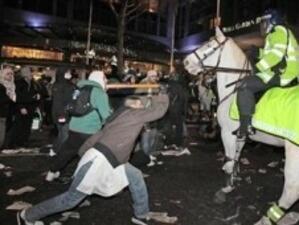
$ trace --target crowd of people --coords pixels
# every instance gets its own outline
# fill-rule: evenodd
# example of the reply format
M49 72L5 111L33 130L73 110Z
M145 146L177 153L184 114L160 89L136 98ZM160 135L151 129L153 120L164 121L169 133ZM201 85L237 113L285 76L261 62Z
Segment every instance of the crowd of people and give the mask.
M95 67L88 72L85 78L79 79L73 69L66 67L58 67L53 81L53 77L43 76L38 80L34 79L32 69L28 66L24 66L17 71L13 65L3 64L0 75L0 100L1 104L0 115L0 143L1 149L11 149L30 146L29 138L33 127L33 120L38 113L42 116L43 126L53 127L58 131L51 150L54 156L49 167L45 180L51 182L59 177L61 172L72 161L79 156L81 157L72 183L68 191L21 212L18 216L19 223L32 224L46 216L72 208L88 195L97 194L104 196L111 196L128 186L132 196L134 213L132 221L139 224L149 219L149 206L147 189L140 170L135 166L139 164L131 156L133 151L141 155L142 163L150 161L150 155L156 150L165 146L171 146L176 149L184 149L185 124L188 100L188 92L181 71L173 69L172 74L164 75L154 70L150 70L143 74L129 65L125 69L124 75L118 75L116 65L105 63ZM135 91L126 89L124 93L115 92L107 88L107 83L148 84L160 84L160 92L154 94L132 95ZM93 109L82 116L72 115L69 110L70 105L78 91L82 93L84 89L88 93L88 100ZM97 182L89 182L94 176L97 172ZM106 171L98 174L99 170Z

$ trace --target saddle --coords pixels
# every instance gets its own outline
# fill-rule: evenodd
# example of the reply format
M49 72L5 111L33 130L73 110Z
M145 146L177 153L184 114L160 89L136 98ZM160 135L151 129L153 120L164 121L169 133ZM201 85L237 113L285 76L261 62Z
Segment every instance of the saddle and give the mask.
M283 88L279 87L268 90L259 100L256 105L255 112L252 119L252 124L254 128L289 140L299 145L299 86L293 86L295 87ZM239 115L236 102L237 101L233 101L230 107L230 118L234 120L239 120Z

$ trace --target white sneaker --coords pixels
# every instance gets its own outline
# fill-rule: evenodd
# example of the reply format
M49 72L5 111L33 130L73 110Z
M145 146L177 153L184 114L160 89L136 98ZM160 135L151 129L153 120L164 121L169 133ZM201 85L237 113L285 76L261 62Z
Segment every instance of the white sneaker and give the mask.
M51 148L49 152L49 156L52 157L53 157L57 155L55 151Z
M59 171L55 172L48 171L48 172L45 179L46 181L51 182L56 179L60 176L60 172Z
M25 219L25 210L21 210L23 211L17 213L17 225L43 225L45 224L41 221L30 222Z

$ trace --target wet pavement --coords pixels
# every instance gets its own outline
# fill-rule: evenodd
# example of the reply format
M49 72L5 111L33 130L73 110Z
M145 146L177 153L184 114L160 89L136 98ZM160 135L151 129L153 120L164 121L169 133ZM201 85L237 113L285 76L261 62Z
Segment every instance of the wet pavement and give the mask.
M146 182L149 189L150 203L152 211L166 211L170 216L178 216L177 225L248 225L256 222L269 206L269 203L278 200L283 184L283 149L275 148L260 144L251 143L247 145L242 155L241 174L241 180L236 190L228 195L224 204L215 204L214 195L224 183L224 175L221 170L223 157L223 150L219 141L212 141L206 142L202 140L191 138L189 149L192 155L183 155L179 157L158 155L158 161L163 161L163 165L156 165L152 167L142 167L143 172L148 175ZM34 204L60 193L68 188L68 179L61 179L52 183L44 182L44 174L51 162L51 158L47 156L21 156L17 157L0 157L0 163L12 167L12 176L8 177L0 169L0 224L7 225L16 225L15 211L6 211L5 207L16 201L24 201ZM132 214L130 194L127 189L114 197L106 199L96 196L89 197L90 206L72 209L80 214L80 219L71 218L62 224L83 225L129 225ZM18 196L9 196L5 193L10 189L17 189L28 185L35 187L35 191ZM40 145L49 139L42 134L35 134L32 143ZM63 173L61 177L71 177L77 162L73 162ZM60 218L62 214L57 214L43 220L48 224ZM193 129L191 133L194 137L197 132ZM298 211L298 203L293 209ZM45 137L41 142L40 137Z

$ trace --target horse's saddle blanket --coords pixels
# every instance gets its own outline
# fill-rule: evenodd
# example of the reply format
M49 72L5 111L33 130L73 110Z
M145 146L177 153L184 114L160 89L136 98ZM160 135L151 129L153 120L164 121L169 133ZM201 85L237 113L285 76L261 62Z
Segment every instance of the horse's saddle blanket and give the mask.
M287 139L294 143L299 145L299 86L288 88L273 88L266 92L258 102L256 106L252 121L252 125L257 129L280 137ZM239 115L238 110L236 104L236 100L231 104L230 111L230 116L232 119L239 120Z

